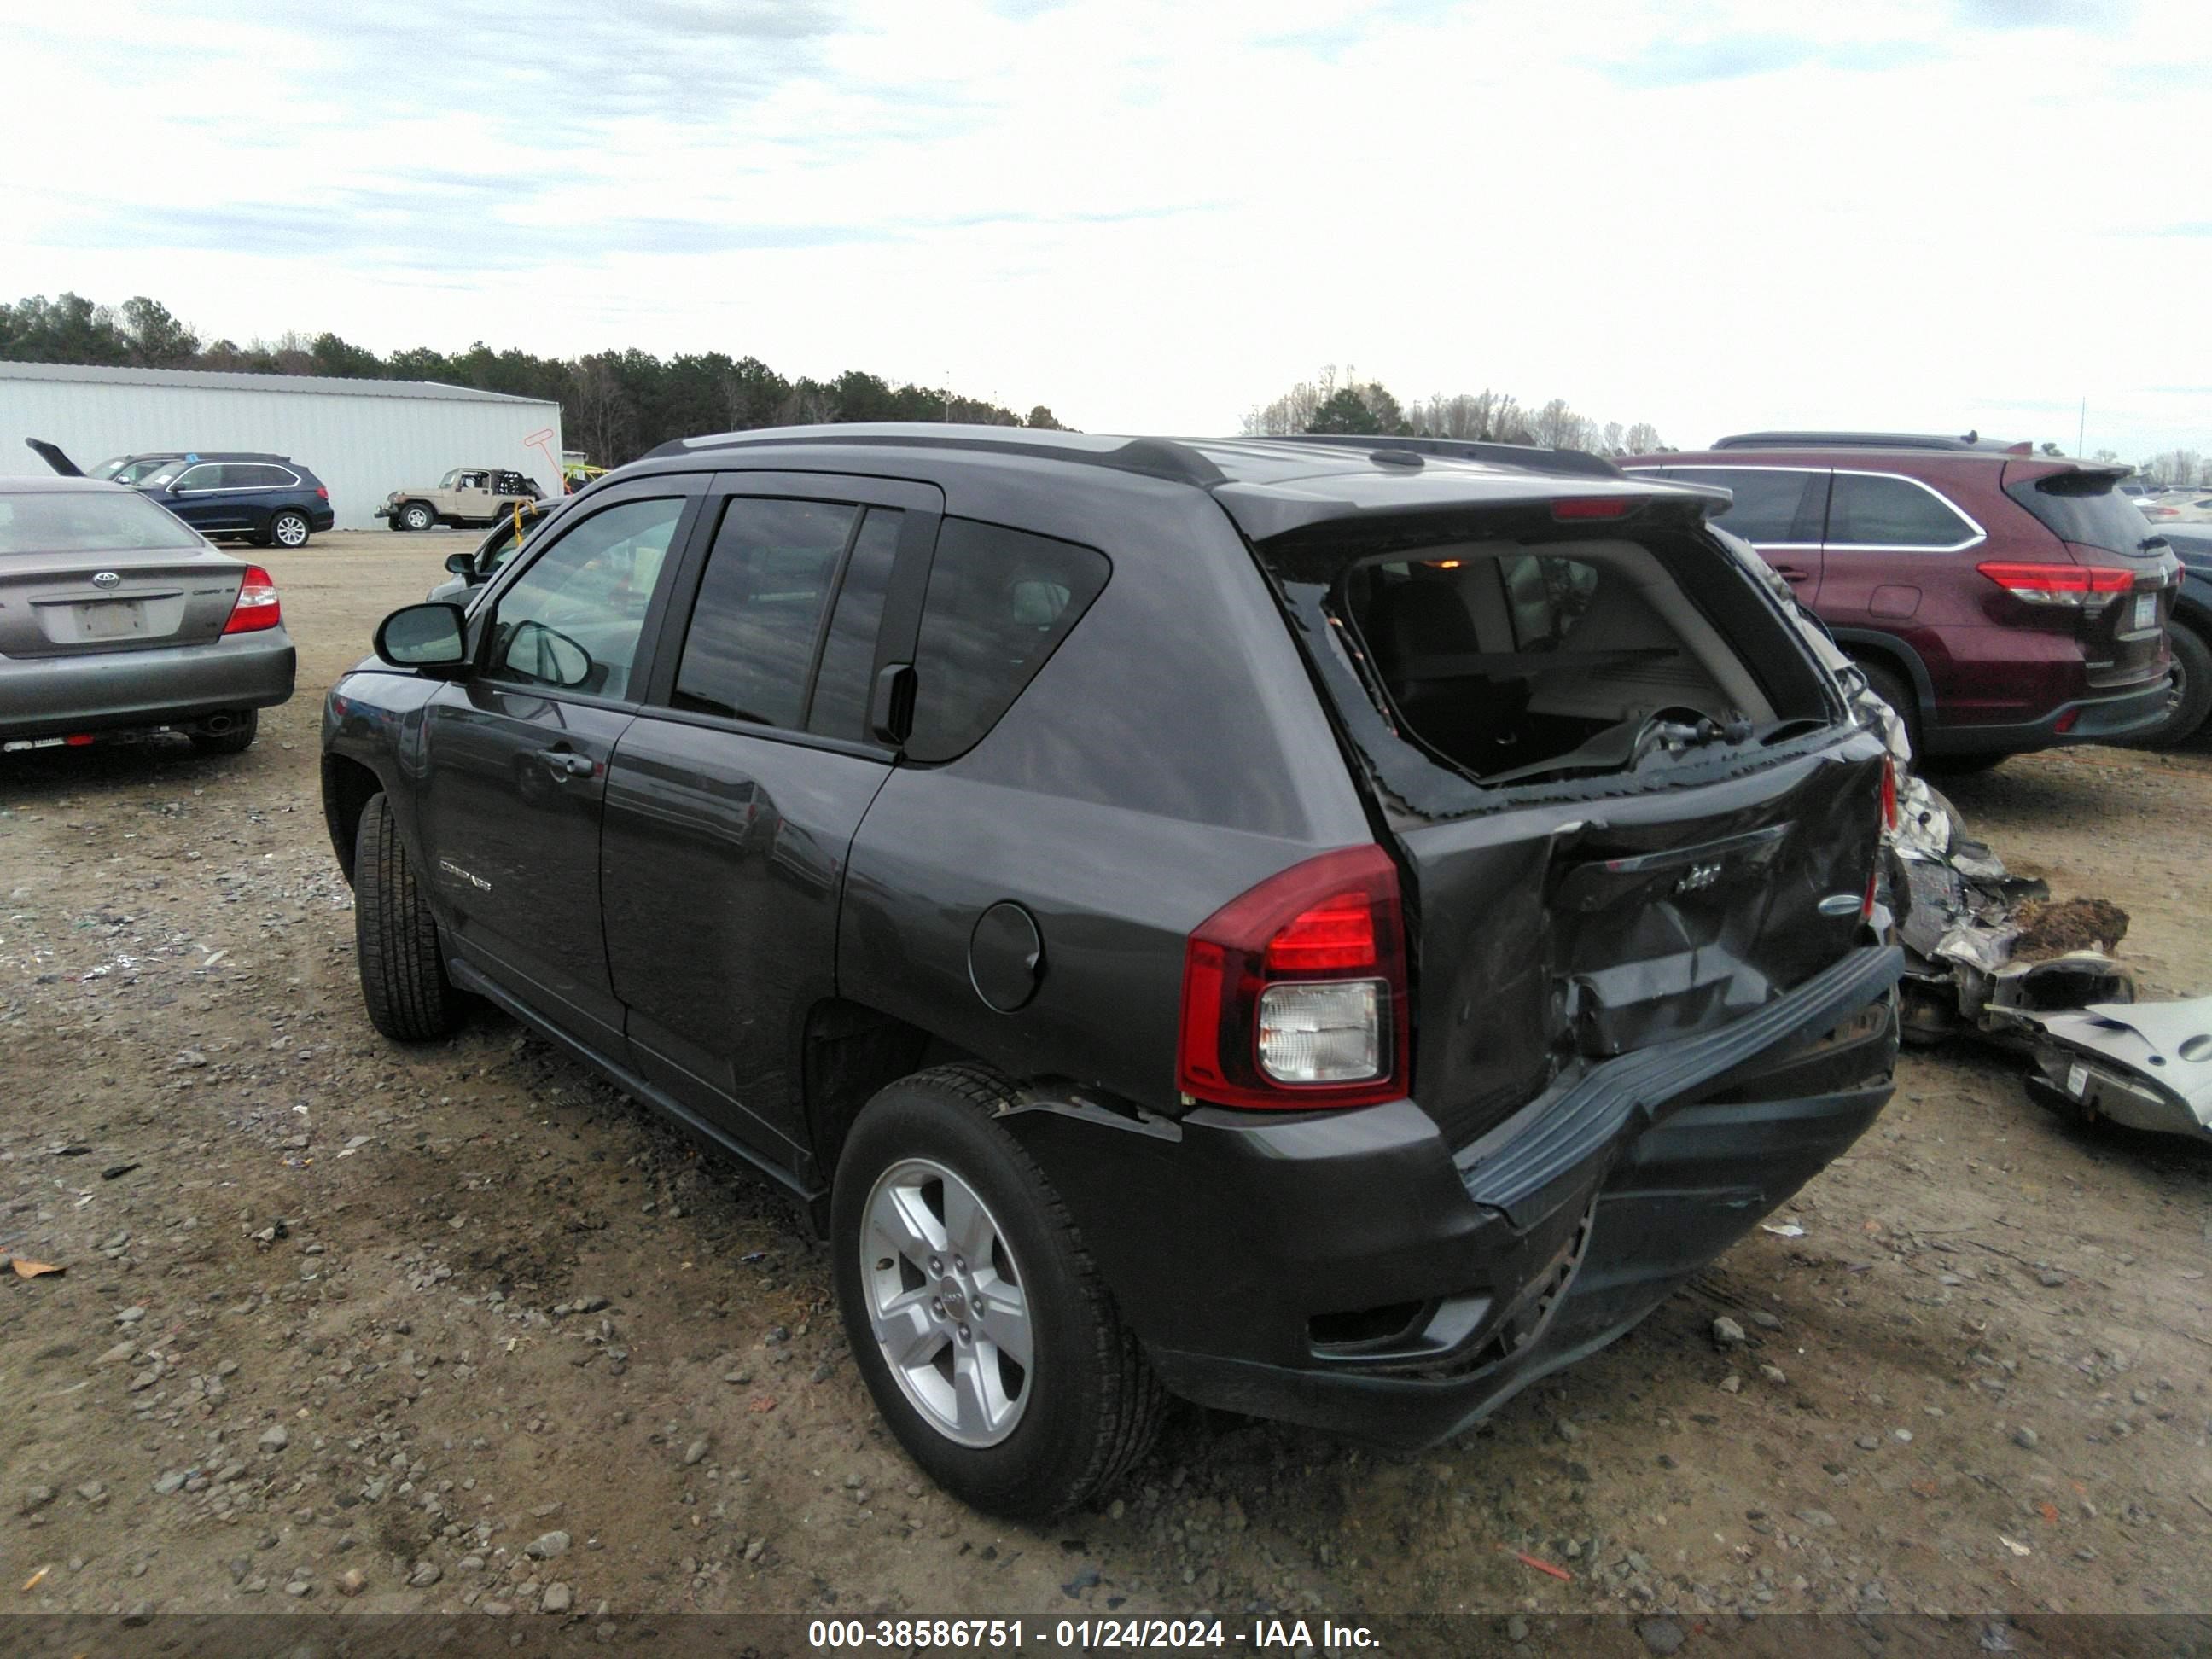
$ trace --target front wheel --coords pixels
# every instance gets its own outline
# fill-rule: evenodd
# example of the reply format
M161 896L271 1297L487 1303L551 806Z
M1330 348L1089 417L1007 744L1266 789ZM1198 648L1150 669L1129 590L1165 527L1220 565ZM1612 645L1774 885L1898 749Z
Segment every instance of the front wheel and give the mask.
M355 907L357 965L367 1012L378 1030L398 1041L422 1041L448 1035L459 1024L463 1012L461 994L447 975L434 916L412 872L411 863L384 793L369 798L356 831L354 864Z
M1151 1446L1166 1399L1097 1272L1066 1210L1036 1164L991 1115L1010 1098L1004 1082L980 1068L954 1065L921 1073L882 1090L856 1121L840 1159L832 1197L831 1239L838 1300L855 1362L882 1415L910 1455L947 1492L979 1509L1018 1520L1046 1521L1084 1503L1115 1480Z
M305 515L297 512L285 511L277 514L271 520L267 534L270 544L295 549L304 546L311 535L311 526Z
M428 531L435 527L437 523L436 514L426 502L410 502L402 509L401 520L406 529L419 532Z

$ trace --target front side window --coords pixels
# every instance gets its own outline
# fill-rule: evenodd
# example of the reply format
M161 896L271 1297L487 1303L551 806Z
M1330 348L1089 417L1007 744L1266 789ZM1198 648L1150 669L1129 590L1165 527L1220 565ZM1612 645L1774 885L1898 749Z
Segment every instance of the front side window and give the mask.
M1783 469L1682 467L1668 470L1668 475L1685 483L1730 489L1735 497L1730 507L1713 521L1749 542L1770 544L1818 540L1818 524L1808 521L1808 496L1815 495L1824 475L1816 471Z
M684 507L680 497L623 501L581 521L550 545L501 597L492 627L485 670L491 677L620 700L631 696L631 670L650 602Z
M989 524L949 517L943 521L921 619L915 664L915 706L906 752L917 761L945 761L964 752L985 735L1018 696L1106 584L1111 568L1103 555L1088 547Z
M742 495L730 500L712 547L684 641L672 702L675 708L787 729L801 726L807 688L825 606L862 510L852 504Z
M1828 517L1826 539L1828 545L1937 550L1954 549L1976 540L1979 532L1942 498L1914 481L1900 477L1839 471L1835 476Z
M186 467L176 478L172 487L177 490L212 490L226 487L228 468L217 464L204 463Z

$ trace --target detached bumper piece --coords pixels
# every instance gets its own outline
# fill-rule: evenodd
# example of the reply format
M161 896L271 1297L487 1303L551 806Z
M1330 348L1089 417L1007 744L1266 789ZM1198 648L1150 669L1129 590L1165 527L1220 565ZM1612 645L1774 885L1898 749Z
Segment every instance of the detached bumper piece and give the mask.
M2212 1140L2212 997L2185 1001L2095 1005L2078 1012L2042 1015L2034 1020L2041 1033L2034 1054L2037 1069L2027 1079L2030 1094L2046 1106L2089 1121L2107 1120L2131 1128Z

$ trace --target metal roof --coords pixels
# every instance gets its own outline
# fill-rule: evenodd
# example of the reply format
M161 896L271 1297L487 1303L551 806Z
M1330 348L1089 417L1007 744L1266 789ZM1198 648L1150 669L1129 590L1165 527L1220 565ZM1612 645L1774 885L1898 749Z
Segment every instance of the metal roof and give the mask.
M434 382L191 370L174 370L38 362L0 362L0 380L143 386L188 390L232 391L536 404L557 407L553 400L528 398Z

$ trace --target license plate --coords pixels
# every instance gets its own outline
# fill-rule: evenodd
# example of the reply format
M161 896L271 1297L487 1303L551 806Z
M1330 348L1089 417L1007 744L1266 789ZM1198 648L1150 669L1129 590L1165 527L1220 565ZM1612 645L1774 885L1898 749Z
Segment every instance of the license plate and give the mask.
M88 640L106 640L143 633L145 625L143 606L137 601L118 601L86 605L78 608L82 636Z
M2131 629L2135 631L2147 630L2157 625L2157 596L2155 592L2142 592L2135 597Z

